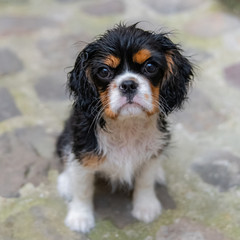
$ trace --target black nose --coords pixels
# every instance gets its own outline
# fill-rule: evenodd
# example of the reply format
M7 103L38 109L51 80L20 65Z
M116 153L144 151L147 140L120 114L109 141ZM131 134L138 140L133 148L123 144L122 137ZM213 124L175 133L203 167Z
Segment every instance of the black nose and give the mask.
M119 87L120 91L124 94L132 94L136 93L136 91L138 87L138 83L134 82L136 81L130 80L125 80L127 81L123 81Z

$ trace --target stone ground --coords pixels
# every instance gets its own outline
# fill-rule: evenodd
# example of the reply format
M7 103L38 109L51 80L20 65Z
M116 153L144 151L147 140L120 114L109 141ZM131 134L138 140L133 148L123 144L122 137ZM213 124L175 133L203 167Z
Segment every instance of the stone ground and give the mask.
M210 0L170 0L166 1L162 0L97 0L47 0L43 1L31 0L0 0L0 7L0 228L0 239L7 240L79 239L166 240L235 240L240 239L240 99L240 18L227 11L219 2ZM142 20L141 26L148 29L156 29L173 30L173 40L182 44L187 53L198 66L196 79L184 111L176 113L171 119L174 136L172 151L164 165L167 177L167 187L157 186L158 195L163 203L164 209L162 216L153 223L148 225L135 221L130 215L131 205L130 194L119 192L111 194L103 183L98 183L95 199L97 224L95 229L86 236L69 231L63 224L66 208L63 200L59 198L55 188L57 175L61 168L55 156L54 149L55 141L62 128L63 122L69 111L70 102L65 92L66 75L72 65L77 54L86 42L90 41L98 34L122 20L131 23Z

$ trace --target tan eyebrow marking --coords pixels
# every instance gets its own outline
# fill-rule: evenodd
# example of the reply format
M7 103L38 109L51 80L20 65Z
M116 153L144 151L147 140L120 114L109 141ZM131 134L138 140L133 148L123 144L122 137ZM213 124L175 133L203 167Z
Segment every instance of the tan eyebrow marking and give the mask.
M145 62L145 61L151 57L151 52L147 49L143 49L139 50L136 54L133 55L133 62L135 62L139 64L141 64Z
M104 63L105 64L113 68L117 68L117 67L120 63L121 60L119 60L121 59L112 55L108 55L105 60Z

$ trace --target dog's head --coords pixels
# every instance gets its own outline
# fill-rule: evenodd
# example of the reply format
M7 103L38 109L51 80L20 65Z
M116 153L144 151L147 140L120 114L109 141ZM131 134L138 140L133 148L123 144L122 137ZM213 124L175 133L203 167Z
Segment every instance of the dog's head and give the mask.
M104 113L106 117L115 119L121 116L129 116L146 114L151 115L158 113L166 115L176 109L180 108L186 96L193 74L192 64L181 54L181 49L168 38L166 34L149 32L138 28L134 25L130 26L120 25L115 28L110 30L93 42L87 45L78 56L74 68L69 74L69 89L74 96L76 106L86 113L95 115L100 111Z

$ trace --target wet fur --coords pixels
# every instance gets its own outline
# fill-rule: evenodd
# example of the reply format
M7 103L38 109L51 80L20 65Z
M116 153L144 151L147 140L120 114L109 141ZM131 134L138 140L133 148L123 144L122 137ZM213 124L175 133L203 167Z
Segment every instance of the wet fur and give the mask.
M161 168L161 159L170 142L170 134L166 118L173 110L181 108L183 103L187 96L188 89L193 77L193 69L191 63L182 54L180 47L172 42L165 33L154 33L142 30L135 25L129 26L119 25L115 28L108 31L94 42L89 44L79 53L73 69L68 76L68 88L74 99L71 115L66 122L65 127L57 143L57 151L59 156L66 164L65 170L60 176L58 182L58 189L61 195L70 201L68 214L65 221L66 225L75 231L88 232L94 225L94 219L92 199L94 175L99 172L112 181L126 182L131 185L135 181L135 188L133 196L133 209L132 213L137 219L147 222L154 220L161 212L161 206L154 192L154 182L164 179L163 172ZM154 91L159 95L157 103L152 114L128 117L110 117L104 114L104 107L100 95L104 93L108 97L109 86L109 82L97 78L96 72L102 59L107 63L112 64L115 69L116 77L129 68L137 77L142 65L131 61L136 58L140 63L150 56L146 50L144 60L136 52L147 47L159 62L158 74L149 77L143 76ZM115 60L109 61L110 56L117 56L110 58Z

